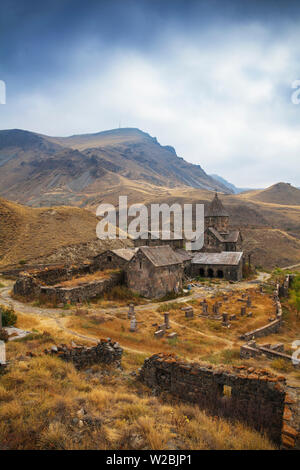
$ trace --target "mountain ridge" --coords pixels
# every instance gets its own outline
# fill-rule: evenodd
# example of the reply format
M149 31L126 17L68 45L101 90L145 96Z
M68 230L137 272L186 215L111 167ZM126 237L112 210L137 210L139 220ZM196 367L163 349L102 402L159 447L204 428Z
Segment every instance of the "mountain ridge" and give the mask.
M106 189L125 181L143 183L163 187L193 187L230 193L227 187L207 175L200 165L194 165L177 156L174 147L160 145L156 138L136 128L122 128L90 134L76 135L65 137L52 137L20 129L0 130L0 196L25 204L36 206L61 205L78 205L84 207L94 197Z

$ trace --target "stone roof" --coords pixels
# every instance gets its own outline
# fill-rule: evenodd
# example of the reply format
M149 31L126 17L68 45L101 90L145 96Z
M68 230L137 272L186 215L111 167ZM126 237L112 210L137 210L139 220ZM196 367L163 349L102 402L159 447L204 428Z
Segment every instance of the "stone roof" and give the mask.
M99 257L101 257L106 254L112 253L118 256L126 261L130 261L131 259L134 255L138 248L121 248L119 249L107 250L95 256L94 259L96 259Z
M176 249L175 253L182 258L182 261L187 261L192 259L193 257L193 256L192 252L188 251L187 251L184 249Z
M148 246L142 246L137 250L140 251L144 254L155 267L167 266L170 265L181 264L183 261L181 257L175 253L175 252L170 246L166 245L156 246L152 247Z
M169 232L165 230L161 230L163 231L149 231L142 233L140 237L138 238L145 239L151 239L170 240L181 240L184 238L183 236L171 231Z
M127 261L130 261L138 249L139 248L123 248L119 249L109 250L113 253Z
M238 265L242 258L244 252L229 252L213 253L209 253L203 252L205 253L196 253L192 260L192 264L211 265Z
M221 242L229 242L234 243L238 242L239 236L240 236L240 232L239 230L235 230L228 233L221 233L213 227L208 227L208 230L215 235L216 238Z
M205 217L229 217L228 213L225 209L220 199L219 198L217 193L216 193L214 198L210 204L205 214Z
M230 242L237 243L240 235L240 231L239 230L236 230L232 231L227 234L223 235L225 242Z

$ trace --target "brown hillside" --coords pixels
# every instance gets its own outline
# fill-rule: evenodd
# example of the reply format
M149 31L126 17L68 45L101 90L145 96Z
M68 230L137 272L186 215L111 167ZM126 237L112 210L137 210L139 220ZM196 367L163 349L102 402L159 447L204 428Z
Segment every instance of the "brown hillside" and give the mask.
M250 199L262 202L274 204L289 205L300 205L300 189L296 188L291 185L287 183L278 183L264 190L249 192L243 196Z
M66 207L38 208L29 208L0 198L0 265L16 264L23 260L30 262L36 262L42 259L46 262L67 261L75 262L86 258L90 253L95 254L104 250L108 245L116 248L124 245L124 241L110 241L105 243L96 239L96 229L97 219L92 213L83 209Z

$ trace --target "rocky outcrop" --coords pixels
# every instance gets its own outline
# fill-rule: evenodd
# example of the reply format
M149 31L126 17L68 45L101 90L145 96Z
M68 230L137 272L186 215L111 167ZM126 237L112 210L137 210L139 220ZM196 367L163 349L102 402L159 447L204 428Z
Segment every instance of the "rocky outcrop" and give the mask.
M79 369L95 364L100 363L108 365L120 366L123 350L117 342L112 342L110 338L105 340L101 339L97 345L93 347L87 347L75 345L71 346L62 345L58 346L51 346L53 347L44 351L46 354L58 357L64 361L71 362Z

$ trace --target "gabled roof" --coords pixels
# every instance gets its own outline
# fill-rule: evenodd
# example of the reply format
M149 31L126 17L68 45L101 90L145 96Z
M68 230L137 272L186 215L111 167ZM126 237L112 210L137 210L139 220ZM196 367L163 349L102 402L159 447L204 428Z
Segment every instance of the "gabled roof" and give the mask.
M137 239L147 239L166 240L182 240L183 236L171 231L169 232L165 230L161 230L163 231L149 231L142 233L140 237Z
M207 230L211 232L220 242L226 242L237 243L240 235L240 231L239 230L235 230L228 233L221 233L213 227L208 227L208 229Z
M216 193L214 198L210 204L205 214L205 217L229 217L228 213L225 209L222 203L219 198L217 193Z
M175 252L169 245L163 245L161 246L153 246L155 247L147 246L143 246L139 248L137 253L142 252L155 267L165 266L179 264L183 262L182 258L178 255L177 256Z
M184 250L185 249L176 249L175 253L176 253L177 256L181 257L182 261L187 261L192 259L194 255L193 256L192 252Z
M127 261L130 261L136 252L138 248L120 248L122 249L117 249L111 250L111 252L122 258Z
M240 232L239 230L236 230L232 231L227 234L223 235L225 242L230 242L234 243L238 242L239 236L240 236Z
M133 256L138 249L139 248L120 248L122 249L107 250L95 256L94 259L98 258L100 256L107 255L110 253L112 253L118 256L126 261L130 261Z
M231 252L211 253L207 253L198 253L194 256L192 260L192 264L209 265L238 265L242 258L244 252Z

